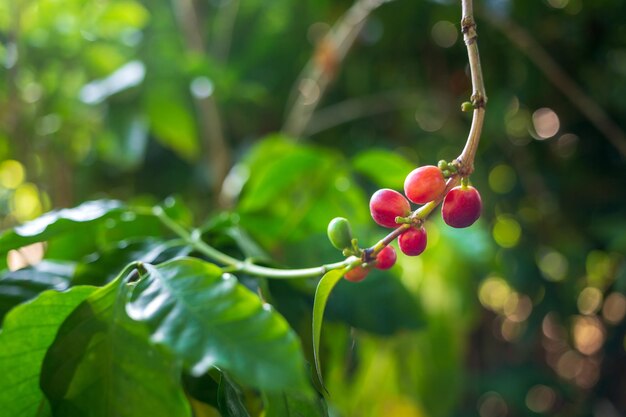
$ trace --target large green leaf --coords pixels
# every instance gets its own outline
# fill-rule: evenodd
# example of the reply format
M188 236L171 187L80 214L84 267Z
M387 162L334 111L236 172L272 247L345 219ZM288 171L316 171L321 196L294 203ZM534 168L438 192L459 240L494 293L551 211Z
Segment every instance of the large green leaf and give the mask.
M278 196L294 189L306 178L314 177L324 173L321 169L327 165L328 159L328 153L309 147L295 147L291 144L284 143L284 148L280 147L281 142L275 138L268 141L264 141L254 155L255 164L251 164L249 168L254 174L246 184L245 192L239 206L242 210L251 211L262 209L273 202Z
M122 417L151 417L190 416L190 410L180 383L180 368L177 362L149 343L149 337L143 326L131 321L125 314L125 303L128 298L128 285L123 274L106 286L98 290L76 308L63 324L53 344L47 352L41 374L41 387L49 400L53 413L60 416L103 417L117 416Z
M119 213L122 208L122 203L114 200L98 200L87 202L73 208L57 210L45 214L36 219L16 227L0 235L0 254L3 254L10 250L24 246L33 243L46 240L51 237L76 228L83 225L88 225L93 222L103 220L113 213Z
M55 291L45 291L32 301L17 307L6 316L0 335L0 401L0 409L3 415L14 417L26 416L31 417L37 415L38 410L47 409L47 404L39 387L39 372L46 351L53 341L58 329L69 314L85 299L94 291L95 287L77 286L66 292L62 293Z
M74 271L74 265L69 263L64 263L48 261L44 260L33 266L15 271L9 271L0 275L0 321L9 310L17 305L34 298L43 291L53 289L59 291L65 290L69 287L71 277Z
M323 321L324 311L329 297L333 289L346 272L344 269L328 271L320 280L316 290L314 302L312 326L313 334L313 348L315 367L320 384L323 386L323 381L319 351L321 335L321 330Z
M357 155L352 162L354 170L364 175L370 179L377 185L381 187L385 187L402 190L406 176L416 167L412 163L398 153L382 149L372 149L363 152Z
M282 316L244 287L231 275L224 275L218 266L189 258L171 261L157 266L146 265L148 273L134 288L127 310L132 319L147 322L152 333L152 340L169 348L179 357L183 359L194 375L201 375L214 366L227 372L247 385L270 390L305 388L304 360L299 340Z

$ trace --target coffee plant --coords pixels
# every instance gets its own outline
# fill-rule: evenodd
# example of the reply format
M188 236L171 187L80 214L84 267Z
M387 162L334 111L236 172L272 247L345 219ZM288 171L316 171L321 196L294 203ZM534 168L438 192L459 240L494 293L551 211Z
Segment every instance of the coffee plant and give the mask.
M328 369L341 369L358 384L377 377L377 361L391 361L385 349L406 356L407 344L383 342L379 357L371 340L360 357L351 335L325 341L323 330L339 321L380 336L423 328L422 312L407 288L388 275L404 257L422 257L444 234L468 227L460 245L450 245L434 255L441 266L458 256L491 255L480 232L470 229L484 214L479 181L471 181L484 123L487 99L479 54L473 0L462 0L460 29L468 57L467 71L459 73L471 79L471 95L457 110L472 118L467 136L440 150L448 154L413 167L402 155L365 148L354 164L356 171L382 185L369 196L369 221L384 235L371 234L361 226L368 215L358 191L351 187L340 157L328 150L294 143L310 129L316 103L337 77L348 49L367 24L369 15L387 1L357 0L340 21L316 42L315 50L293 93L281 134L269 135L232 167L210 81L196 76L191 88L195 106L203 111L212 198L223 211L200 222L193 220L194 209L176 195L162 201L98 199L40 215L0 233L0 417L41 416L164 417L337 416L333 400L360 416L364 408L350 404L350 389L336 390L338 375ZM181 158L191 158L201 150L186 139L195 135L184 111L170 103L156 104L155 96L173 94L178 88L160 84L166 78L155 65L153 90L144 97L155 136ZM459 384L450 368L461 356L455 325L433 325L430 329L436 344L419 343L421 348L443 354L431 363L406 362L408 371L442 378L431 386L419 380L427 394ZM505 322L519 333L526 306L538 304L547 290L531 299L491 276L483 284L515 301L513 310L481 293L481 302L503 317L502 332L506 340ZM512 219L499 216L493 232L502 247L512 247L521 237L520 225ZM428 415L417 406L405 406L399 393L395 401L380 406L374 415L405 416ZM531 412L544 413L551 408L540 408L555 391L537 383L529 389L526 401ZM507 416L506 406L488 390L478 406L480 416ZM192 18L180 31L190 51L202 51L202 28ZM280 263L266 249L291 244L291 236L298 236L297 257ZM127 120L128 131L141 130L143 121L129 114L132 106L120 106L106 116ZM565 343L558 320L546 317L541 326L549 342ZM261 93L256 85L237 86L222 72L214 77L249 98ZM452 302L443 288L432 287L424 298L425 304ZM95 84L81 91L82 99L98 104L104 100ZM423 400L434 417L452 412L433 398ZM110 13L141 28L140 11ZM172 2L177 15L188 17L193 1ZM616 269L620 261L609 257L596 261L597 269ZM228 57L229 43L211 45L216 59ZM238 1L220 3L219 13L237 13ZM506 190L506 168L489 181ZM555 260L543 269L551 280L560 274ZM317 193L294 188L290 178L295 176ZM176 42L163 46L162 54L177 57ZM406 366L400 361L384 369L395 369L401 381ZM205 63L192 57L189 72L199 72ZM448 231L433 231L431 222L438 216ZM156 27L167 27L167 18L155 13ZM246 192L233 209L244 176ZM53 129L55 120L49 118L38 130ZM209 28L216 32L234 30L226 24ZM123 152L127 166L137 163L131 154ZM564 353L553 367L561 374L563 366ZM125 47L133 47L133 31L128 32ZM334 257L332 262L320 262L320 252ZM147 42L158 49L158 32ZM100 36L117 29L110 21ZM599 359L591 354L580 370ZM247 120L245 112L232 116L235 121ZM477 320L470 314L448 320ZM189 130L170 127L172 119ZM364 374L353 371L359 364L367 368ZM585 315L578 325L592 327ZM502 255L498 262L518 265ZM168 179L159 175L150 186ZM540 257L557 256L546 249ZM329 204L315 206L316 198ZM102 145L103 155L113 155ZM462 316L467 306L460 302Z

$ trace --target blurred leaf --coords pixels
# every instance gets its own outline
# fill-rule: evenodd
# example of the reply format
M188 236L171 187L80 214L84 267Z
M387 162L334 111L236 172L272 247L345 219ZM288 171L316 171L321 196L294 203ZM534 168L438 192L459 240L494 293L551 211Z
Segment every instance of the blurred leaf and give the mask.
M238 208L241 226L246 230L258 241L267 247L286 243L299 242L314 234L326 229L328 223L336 214L350 219L355 224L363 223L368 218L367 201L363 193L350 178L347 169L347 163L337 154L329 150L308 146L297 146L280 136L271 136L258 143L245 160L249 171L254 173L245 185Z
M151 130L162 145L173 150L177 155L189 161L197 160L200 152L195 122L192 116L193 113L188 102L174 86L166 85L155 85L151 83L148 87L148 91L146 99L146 108Z
M36 297L44 291L53 289L58 291L62 291L68 288L74 271L74 265L72 264L47 261L44 260L30 267L15 271L7 272L0 276L0 320L4 317L7 312L17 305Z
M149 12L141 3L136 1L123 0L110 3L101 17L100 24L107 25L116 25L124 28L131 27L139 28L145 25L149 17Z
M67 231L76 231L77 228L84 227L96 222L102 221L112 216L121 212L123 206L120 202L112 200L96 200L87 202L73 208L54 211L45 214L36 219L16 227L0 235L0 254L6 254L9 250L25 246L29 244L46 240L52 237Z
M244 404L241 391L226 375L222 373L218 391L218 408L223 417L250 417L250 416Z
M240 203L240 208L246 211L252 211L261 209L274 202L279 195L303 182L304 177L314 175L324 164L324 157L322 153L306 147L295 147L281 138L276 137L264 140L254 151L250 157L250 170L255 175L248 180L243 197Z
M319 354L321 332L325 309L327 301L333 289L346 272L344 269L328 271L320 280L316 289L314 302L312 326L313 334L313 349L315 366L319 382L323 387L323 379L321 369L321 364Z
M48 408L47 403L39 387L39 372L46 351L53 341L58 329L69 314L94 291L95 287L75 287L66 292L46 291L42 293L35 299L12 310L5 318L0 336L0 372L3 376L0 380L0 410L10 416L33 416Z
M146 265L148 273L133 290L127 311L133 319L147 323L151 330L153 341L166 346L182 359L191 370L192 375L201 375L214 365L252 386L270 390L305 388L304 363L299 341L284 319L270 307L240 284L230 275L223 275L221 269L214 265L195 259L188 258L171 261L157 266Z
M127 274L122 273L117 279L92 294L74 310L61 327L53 344L46 354L41 375L41 386L48 399L55 415L100 416L104 417L117 416L131 417L148 416L190 416L191 412L180 383L180 370L176 362L149 343L148 335L141 326L133 322L126 316L124 307L128 296Z
M382 188L389 188L399 190L403 189L406 176L415 168L414 164L396 152L382 149L370 149L356 155L352 162L353 169L371 180L378 186Z
M300 394L289 392L269 394L264 396L264 400L266 408L265 413L265 417L325 417L329 415L323 399L316 397L307 397Z

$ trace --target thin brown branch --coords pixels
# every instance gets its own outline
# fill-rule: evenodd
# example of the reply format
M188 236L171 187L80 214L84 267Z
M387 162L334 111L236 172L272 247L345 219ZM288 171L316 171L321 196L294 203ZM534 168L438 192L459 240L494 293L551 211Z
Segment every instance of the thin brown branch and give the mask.
M209 49L212 56L220 62L227 62L230 52L236 18L238 14L240 5L240 0L230 0L225 4L218 7L214 20L214 28L212 32L212 41Z
M457 159L453 162L457 168L458 174L454 175L447 181L445 190L434 200L426 204L411 214L411 218L420 224L426 219L443 200L448 191L457 185L462 177L469 176L473 171L474 160L479 142L484 120L487 97L484 84L477 42L476 24L473 15L473 5L472 0L462 0L462 13L461 28L467 49L473 90L471 99L474 107L472 123L464 149ZM409 226L405 224L397 228L371 247L364 251L364 261L372 261L380 251L406 230Z
M352 7L339 19L324 38L318 43L315 52L302 71L294 84L291 96L296 98L290 101L289 109L282 130L286 134L297 139L306 131L313 113L324 95L328 87L337 74L340 66L357 37L363 28L371 12L389 0L356 0Z
M409 108L414 108L418 95L413 93L409 93L397 91L392 91L364 97L358 97L334 104L318 110L313 114L307 127L303 134L310 136L339 125L363 118Z
M477 28L473 13L473 4L472 0L462 0L462 11L461 28L467 49L473 90L471 100L474 107L472 122L470 130L466 144L461 154L454 162L457 167L459 174L463 177L468 176L474 171L474 160L483 127L487 97L485 90L477 41Z
M532 63L545 75L547 79L569 99L572 103L605 137L622 155L626 158L626 134L607 114L602 107L579 86L546 51L532 36L529 32L509 19L493 15L483 10L480 14L505 36L514 45L529 58Z

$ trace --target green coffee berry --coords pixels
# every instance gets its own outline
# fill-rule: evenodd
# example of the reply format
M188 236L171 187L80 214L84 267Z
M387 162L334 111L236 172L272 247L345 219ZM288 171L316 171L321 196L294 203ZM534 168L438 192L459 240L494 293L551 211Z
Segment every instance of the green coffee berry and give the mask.
M352 234L350 225L347 219L339 217L332 219L328 226L327 232L329 240L334 247L340 250L351 247L352 243Z
M474 105L470 102L463 102L461 106L461 110L464 112L468 112L473 110L474 109Z

